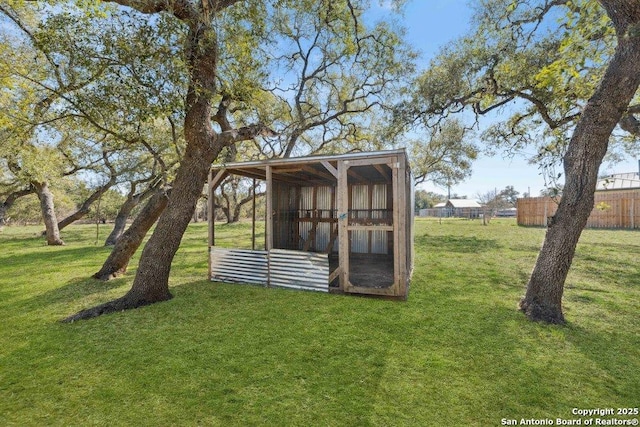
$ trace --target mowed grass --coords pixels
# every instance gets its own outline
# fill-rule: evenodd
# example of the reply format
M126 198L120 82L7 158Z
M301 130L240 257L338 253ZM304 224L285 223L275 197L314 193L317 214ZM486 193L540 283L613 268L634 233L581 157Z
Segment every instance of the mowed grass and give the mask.
M191 224L174 261L170 283L174 300L69 325L58 321L73 312L124 294L134 278L136 259L126 277L105 284L88 278L99 268L109 250L95 244L95 226L73 226L63 232L66 247L46 247L38 234L40 227L7 227L0 234L0 420L1 426L164 426L179 425L248 426L486 426L501 425L502 419L579 418L571 414L573 408L637 407L640 402L640 233L631 231L585 230L564 292L566 327L529 323L516 308L544 236L544 229L517 227L512 220L493 221L488 227L477 221L451 220L442 222L417 219L415 237L416 261L409 299L405 302L207 282L206 224ZM216 237L222 246L249 246L250 225L217 226Z

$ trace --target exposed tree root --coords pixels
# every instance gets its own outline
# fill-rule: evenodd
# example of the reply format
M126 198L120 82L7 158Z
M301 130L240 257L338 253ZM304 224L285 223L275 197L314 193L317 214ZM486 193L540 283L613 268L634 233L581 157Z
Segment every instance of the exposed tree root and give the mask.
M552 324L558 324L562 325L566 323L562 311L561 307L544 305L534 301L528 301L525 297L518 303L518 307L531 321L542 322Z
M126 310L133 309L153 304L157 302L165 301L171 299L172 295L169 293L165 299L160 299L152 301L136 298L132 298L128 295L88 309L83 310L60 321L63 323L72 323L76 321L89 319L103 315Z
M124 271L120 270L113 272L108 271L108 270L103 267L99 272L95 273L92 277L98 280L104 281L108 281L112 279L114 279L123 275L126 271L126 268Z

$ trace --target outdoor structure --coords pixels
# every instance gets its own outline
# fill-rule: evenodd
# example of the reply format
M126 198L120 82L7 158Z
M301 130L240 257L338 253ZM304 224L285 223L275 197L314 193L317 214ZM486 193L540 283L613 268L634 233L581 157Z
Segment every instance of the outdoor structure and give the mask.
M600 179L597 184L593 209L587 222L586 228L611 228L640 229L640 173L627 173L611 175ZM538 197L534 198L522 198L517 201L517 219L518 225L531 226L547 226L549 218L555 214L560 199L548 197Z
M477 201L468 199L450 199L446 202L440 203L429 209L421 209L419 212L419 216L424 216L444 218L449 218L453 217L458 218L464 218L471 219L480 218L483 212L482 206Z
M461 218L467 218L471 219L480 217L482 213L482 207L477 201L468 199L449 199L446 204L445 208L450 214L449 216Z
M211 218L214 206L209 206L209 251L210 279L216 281L254 283L279 287L383 296L403 299L407 297L413 262L413 185L405 150L393 150L377 152L232 163L212 167L209 179L209 202L213 200L212 194L227 176L234 175L263 181L265 186L265 233L263 250L256 250L255 230L252 234L252 250L218 248L215 244L215 225Z

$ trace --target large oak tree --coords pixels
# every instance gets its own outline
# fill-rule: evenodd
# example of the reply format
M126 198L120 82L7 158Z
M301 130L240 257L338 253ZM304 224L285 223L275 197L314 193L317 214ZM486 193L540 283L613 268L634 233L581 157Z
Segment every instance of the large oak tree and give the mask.
M639 110L637 93L640 76L639 2L630 0L482 0L471 34L446 46L417 81L413 100L402 105L398 111L411 121L418 117L435 123L452 114L471 112L479 123L483 117L491 117L490 124L482 136L486 141L516 154L535 146L537 153L533 160L550 172L560 160L565 171L552 177L564 176L565 184L560 209L552 221L520 307L531 319L559 323L565 322L562 310L562 292L580 234L592 209L598 169L606 154L638 153Z
M623 119L640 84L640 2L633 0L600 0L615 27L617 45L613 56L600 83L582 111L564 158L565 185L562 198L545 237L544 243L529 281L526 294L519 305L529 318L554 323L563 323L562 298L565 280L572 262L578 240L592 210L599 167L607 151L609 139L614 128Z
M171 299L168 280L172 261L194 210L195 203L200 195L211 164L223 148L231 144L254 137L266 129L258 124L230 130L217 131L212 124L212 118L215 114L215 98L219 93L217 85L218 61L220 57L216 17L226 9L234 6L240 0L229 0L192 2L184 0L170 2L154 1L118 0L114 2L152 16L159 13L169 14L186 26L187 32L183 54L189 78L185 102L184 133L186 148L173 184L173 191L153 233L143 250L134 282L129 292L122 297L99 306L82 311L65 319L69 321L98 316L105 313L138 307Z

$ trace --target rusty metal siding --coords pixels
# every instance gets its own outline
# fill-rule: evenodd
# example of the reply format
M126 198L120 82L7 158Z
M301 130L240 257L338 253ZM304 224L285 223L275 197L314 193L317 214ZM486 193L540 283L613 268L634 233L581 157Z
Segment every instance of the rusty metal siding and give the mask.
M314 253L278 249L274 249L269 252L269 285L276 287L328 292L329 288L328 277L329 279L329 264L327 255Z
M210 276L212 281L248 283L267 285L268 276L268 253L265 251L257 251L233 249L228 249L214 247L210 248L211 268Z

